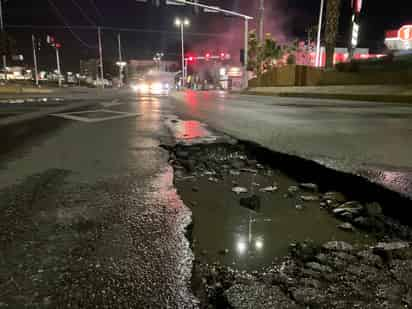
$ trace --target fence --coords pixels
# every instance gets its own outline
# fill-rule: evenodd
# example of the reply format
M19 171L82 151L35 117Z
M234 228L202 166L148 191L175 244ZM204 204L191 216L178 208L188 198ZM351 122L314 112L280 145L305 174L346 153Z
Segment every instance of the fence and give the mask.
M265 87L276 86L312 86L335 85L360 85L393 84L412 84L412 67L410 66L395 70L361 70L358 72L340 72L335 70L329 71L312 67L290 65L280 68L276 68L262 74L260 78L251 80L249 84L251 88L261 86Z

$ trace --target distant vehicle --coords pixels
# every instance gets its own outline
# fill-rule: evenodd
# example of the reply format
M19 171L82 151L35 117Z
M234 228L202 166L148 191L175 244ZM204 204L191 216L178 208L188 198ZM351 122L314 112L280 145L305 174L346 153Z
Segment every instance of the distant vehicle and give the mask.
M109 80L105 79L104 79L102 84L102 80L98 79L100 80L93 80L92 82L92 86L95 87L101 87L103 83L104 87L111 87L112 85L112 84Z
M169 81L162 80L161 78L152 77L148 77L131 84L130 86L132 90L138 93L143 94L168 94L171 89L172 85Z

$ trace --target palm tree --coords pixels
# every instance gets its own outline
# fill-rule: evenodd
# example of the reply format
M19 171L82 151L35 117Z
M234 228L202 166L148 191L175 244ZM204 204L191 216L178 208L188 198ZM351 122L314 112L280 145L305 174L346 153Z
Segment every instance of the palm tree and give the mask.
M338 31L340 12L341 0L328 0L327 5L326 20L325 39L326 45L325 43L326 53L326 67L329 68L333 67L334 50L336 45L336 39Z
M273 61L281 58L285 52L281 45L278 44L274 38L272 38L270 34L266 34L265 39L261 44L257 38L256 31L251 31L249 34L249 49L248 56L249 58L248 69L254 72L258 78L262 73L263 67L270 67L273 65Z

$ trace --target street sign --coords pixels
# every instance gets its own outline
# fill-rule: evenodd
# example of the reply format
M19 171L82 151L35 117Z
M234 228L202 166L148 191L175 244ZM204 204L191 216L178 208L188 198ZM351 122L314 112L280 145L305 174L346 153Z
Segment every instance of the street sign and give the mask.
M362 0L352 0L352 6L354 13L359 14L360 14L362 7Z
M401 41L412 41L412 25L407 25L402 27L401 27L398 33L398 36Z
M353 24L352 37L351 44L354 49L358 44L359 38L359 23L358 25L355 21Z

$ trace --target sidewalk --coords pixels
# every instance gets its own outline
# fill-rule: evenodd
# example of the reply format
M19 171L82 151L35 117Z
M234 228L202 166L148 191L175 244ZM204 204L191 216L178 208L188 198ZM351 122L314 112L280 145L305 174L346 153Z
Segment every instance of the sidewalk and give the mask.
M314 98L337 99L349 100L366 101L389 102L397 102L412 103L412 85L353 85L349 86L327 86L305 87L260 87L250 88L244 94L289 97L303 97Z

